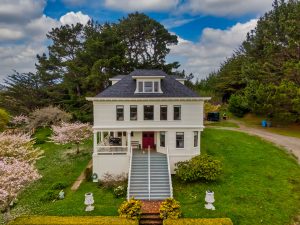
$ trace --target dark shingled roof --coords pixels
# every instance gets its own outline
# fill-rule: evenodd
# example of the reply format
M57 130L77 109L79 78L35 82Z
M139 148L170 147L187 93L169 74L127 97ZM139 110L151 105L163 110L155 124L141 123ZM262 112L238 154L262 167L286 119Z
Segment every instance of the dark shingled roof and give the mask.
M126 76L128 75L118 75L111 78L112 79L121 79L125 77Z
M199 97L199 95L184 85L177 81L175 77L168 75L162 71L158 70L136 70L129 74L125 76L119 81L115 84L106 88L103 92L99 93L96 97L107 98L111 97L113 98L117 97L124 98L140 98L163 97ZM161 88L163 93L134 93L136 88L136 80L131 77L134 76L143 76L140 74L145 74L144 76L153 76L153 71L155 71L156 76L165 76L161 81ZM147 75L150 74L152 75Z

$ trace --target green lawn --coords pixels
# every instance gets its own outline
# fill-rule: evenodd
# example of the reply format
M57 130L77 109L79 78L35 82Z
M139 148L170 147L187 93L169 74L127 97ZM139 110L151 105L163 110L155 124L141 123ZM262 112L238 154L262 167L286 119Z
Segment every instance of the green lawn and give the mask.
M70 190L70 187L87 165L91 159L92 141L90 140L81 146L81 151L79 155L76 155L74 146L68 145L55 145L54 143L44 142L45 138L50 134L50 129L40 129L36 135L36 140L39 144L37 146L44 150L44 157L37 162L37 167L42 175L43 177L28 188L18 197L19 200L17 205L13 208L11 212L14 217L22 214L33 215L55 215L59 216L74 215L104 215L102 216L118 215L117 210L118 207L124 199L115 199L110 191L99 188L97 184L90 182L84 182L76 192ZM56 182L65 182L69 185L66 189L66 198L63 200L52 202L48 202L40 201L40 197ZM85 207L84 202L84 194L88 192L93 192L95 200L95 210L88 213L84 211Z
M205 126L208 127L212 126L215 127L215 126L220 127L226 127L239 128L238 124L235 123L231 121L222 120L219 122L215 122L207 121L205 122Z
M288 224L294 215L299 214L300 204L300 167L293 158L280 149L255 137L242 133L227 130L207 129L202 133L202 153L207 153L221 159L224 165L224 173L218 181L210 184L196 183L186 185L173 178L174 196L182 205L184 217L201 217L205 218L216 217L230 217L235 224L268 224L277 225ZM115 216L119 206L124 199L115 199L111 192L100 188L92 182L84 182L76 192L71 191L70 187L91 159L91 140L81 146L82 152L78 155L74 154L75 149L68 145L61 146L43 141L48 134L50 130L44 129L39 131L37 135L40 148L45 151L45 157L39 160L37 164L43 178L33 184L20 195L18 204L12 210L12 216L27 215L73 216ZM66 190L66 198L60 201L50 202L43 202L39 200L42 194L58 181L68 182L69 186ZM204 209L204 196L207 189L215 191L216 211L209 211ZM85 192L93 192L95 199L95 210L91 212L84 212L84 196Z
M284 151L255 137L239 132L224 130L206 129L202 137L202 153L207 153L221 159L224 165L224 173L218 181L213 183L204 183L182 184L173 177L174 197L181 202L184 217L228 217L232 219L234 224L258 224L277 225L289 224L294 216L300 213L300 168L296 161ZM204 203L205 191L209 189L215 192L215 203L216 211L209 211L204 209Z

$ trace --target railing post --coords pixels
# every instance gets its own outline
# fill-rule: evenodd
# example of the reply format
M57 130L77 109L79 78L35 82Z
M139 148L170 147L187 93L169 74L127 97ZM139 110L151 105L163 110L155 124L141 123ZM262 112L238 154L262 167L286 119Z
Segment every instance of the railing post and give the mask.
M170 163L169 154L169 150L167 146L167 160L168 166L169 180L170 193L170 197L173 198L173 193L172 180L171 176Z
M150 172L151 168L150 163L151 163L150 156L150 146L148 146L148 200L150 200L151 196L151 182L150 184L151 180L150 178L151 170Z
M133 154L132 150L132 146L130 149L129 160L129 165L128 180L127 195L127 200L131 199L130 198L130 188L131 176L131 172L132 164L131 166L132 162L132 152Z
M127 140L128 154L130 153L131 149L131 131L127 131Z
M93 140L93 153L96 153L97 143L97 132L95 129L93 132L94 135Z

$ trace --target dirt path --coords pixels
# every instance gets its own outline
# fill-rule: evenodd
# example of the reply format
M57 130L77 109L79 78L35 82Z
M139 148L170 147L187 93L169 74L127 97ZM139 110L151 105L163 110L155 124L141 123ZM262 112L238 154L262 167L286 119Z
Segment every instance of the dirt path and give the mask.
M244 124L237 121L232 121L236 123L240 126L239 128L219 127L217 128L222 129L224 129L240 131L245 132L249 134L258 136L277 145L282 147L292 154L297 157L299 164L300 162L300 139L295 137L290 137L277 134L266 131L261 129L249 127L245 126Z

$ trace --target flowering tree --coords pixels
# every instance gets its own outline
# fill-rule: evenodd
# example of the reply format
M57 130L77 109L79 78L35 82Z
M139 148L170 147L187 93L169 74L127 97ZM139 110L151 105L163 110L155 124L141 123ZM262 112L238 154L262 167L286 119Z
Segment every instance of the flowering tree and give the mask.
M11 121L10 122L13 126L18 127L26 125L29 123L29 118L27 116L23 115L21 115L13 117Z
M3 158L13 158L33 164L38 158L40 158L43 152L38 148L34 148L34 140L27 134L20 134L22 133L14 134L9 134L4 132L0 134L0 159Z
M8 206L11 201L15 198L20 191L32 182L40 178L40 176L34 166L37 159L41 157L42 151L34 147L34 140L27 134L15 134L1 133L0 136L0 210L3 211L10 208Z
M92 128L91 127L88 123L83 123L77 122L75 123L63 123L59 126L55 126L55 125L52 126L53 134L51 138L50 139L54 142L58 144L64 144L71 143L76 144L77 150L76 152L78 155L79 151L79 144L91 136L92 132Z
M32 182L40 178L41 177L38 172L33 165L27 162L18 160L14 158L5 157L0 159L0 185L1 183L0 190L0 209L5 210L10 202L14 199L21 190Z

